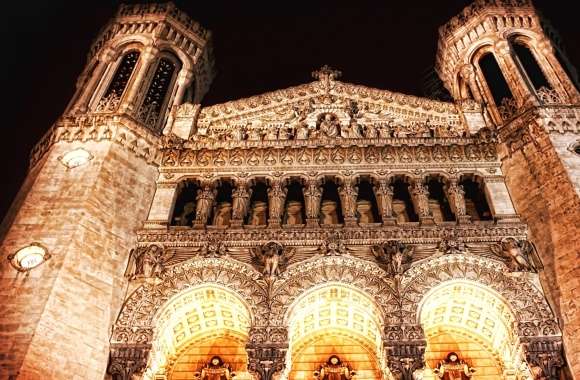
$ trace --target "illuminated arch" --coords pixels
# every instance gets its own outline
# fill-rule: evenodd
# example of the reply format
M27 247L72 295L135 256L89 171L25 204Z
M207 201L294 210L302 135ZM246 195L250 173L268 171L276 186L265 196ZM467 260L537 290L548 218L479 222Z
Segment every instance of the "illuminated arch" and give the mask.
M310 289L301 294L288 308L286 317L289 330L289 353L286 370L289 380L311 378L314 370L328 359L330 355L335 354L348 363L364 378L381 378L382 358L382 330L383 320L380 309L374 300L366 293L355 287L339 282L329 282Z
M166 374L168 379L181 379L183 375L191 377L193 372L199 370L200 365L208 361L214 355L219 355L237 371L245 371L247 359L244 350L247 339L251 321L250 309L243 299L236 293L229 289L215 284L204 284L187 290L176 295L161 308L155 317L155 335L148 368L145 375L146 379L160 373Z
M155 316L159 315L161 309L177 295L197 286L211 284L220 286L233 292L246 302L250 312L251 324L266 324L267 313L264 308L267 303L267 296L266 291L260 284L261 275L250 266L231 260L219 258L206 258L204 259L195 259L170 268L164 272L156 282L146 282L133 291L124 304L113 329L112 343L135 343L142 344L151 343L155 334L156 324Z

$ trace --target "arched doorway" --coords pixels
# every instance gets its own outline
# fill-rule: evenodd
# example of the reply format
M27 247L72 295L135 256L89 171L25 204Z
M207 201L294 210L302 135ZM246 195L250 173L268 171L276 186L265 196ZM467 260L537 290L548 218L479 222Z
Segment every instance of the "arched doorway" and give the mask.
M247 356L245 350L251 318L249 309L241 297L229 289L213 284L200 285L178 294L166 303L156 316L156 330L149 365L144 375L144 379L157 379L178 380L193 379L195 373L200 371L216 355L236 373L236 379L250 379L247 369Z
M423 379L436 379L434 371L449 353L453 352L470 367L475 369L472 379L482 380L513 379L521 369L522 361L519 339L513 328L516 319L508 303L495 291L473 281L456 279L444 282L432 289L424 296L419 308L419 320L424 330L427 343L425 355L426 369Z
M326 283L310 290L298 297L289 309L287 315L289 330L289 355L287 366L288 380L312 379L314 371L318 370L333 355L337 355L341 361L356 372L358 380L382 378L382 346L381 331L382 319L378 308L372 298L358 289L342 283Z

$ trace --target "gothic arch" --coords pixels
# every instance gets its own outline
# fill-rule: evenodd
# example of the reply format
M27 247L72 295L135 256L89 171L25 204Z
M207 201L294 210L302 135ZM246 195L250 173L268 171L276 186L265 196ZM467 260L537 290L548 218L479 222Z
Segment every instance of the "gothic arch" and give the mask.
M267 314L265 310L267 306L267 290L260 274L248 265L228 259L216 258L206 258L202 259L195 259L170 268L160 275L159 279L153 282L147 282L140 286L127 298L113 328L112 343L151 343L155 333L156 318L159 312L174 296L200 285L218 285L231 291L245 300L250 311L250 325L267 325Z
M554 321L554 316L542 293L536 287L523 273L508 273L505 264L492 259L466 254L449 254L415 266L408 270L403 277L401 287L402 298L401 303L402 308L401 315L407 323L417 323L419 305L428 292L438 285L450 280L468 280L479 284L493 290L503 297L511 308L516 318L520 335L528 336L549 335L559 335L559 330Z
M301 296L317 286L330 283L343 283L364 293L374 300L380 311L383 320L387 320L387 316L396 309L397 299L396 285L393 280L387 277L386 272L374 263L345 255L340 256L327 256L323 257L317 256L290 267L281 275L272 292L271 301L273 312L271 322L277 325L287 325L288 311L290 306Z

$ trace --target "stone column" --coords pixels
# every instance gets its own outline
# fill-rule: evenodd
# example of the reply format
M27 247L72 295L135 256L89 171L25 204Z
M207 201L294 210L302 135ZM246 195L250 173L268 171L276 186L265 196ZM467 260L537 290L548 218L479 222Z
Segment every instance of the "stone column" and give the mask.
M199 189L197 193L196 204L196 214L194 222L194 228L203 229L207 225L208 221L217 193L217 191L212 184L208 183L203 184L201 189Z
M179 73L176 82L177 90L174 99L172 107L178 106L178 105L182 104L183 97L187 89L190 85L192 81L193 77L193 71L183 68Z
M280 227L284 210L284 206L287 193L287 188L283 185L282 180L276 179L271 181L270 187L268 189L268 199L269 203L268 208L269 213L268 226L276 228Z
M307 226L319 226L319 221L320 205L322 194L322 189L319 185L319 181L315 179L309 179L303 189L304 199L305 197L305 204L307 221Z
M396 218L393 217L392 203L393 197L393 187L389 185L389 181L385 178L386 179L380 179L378 184L373 187L377 201L379 212L381 216L382 220L384 226L391 226L395 224Z
M86 85L82 84L84 87L72 110L72 113L82 113L87 111L89 103L94 94L97 89L99 82L101 81L106 70L111 65L114 55L114 51L108 47L101 54L98 60L97 66L91 74Z
M287 328L282 327L254 327L250 329L249 338L249 342L246 346L246 350L248 357L248 371L256 376L258 380L273 380L274 376L283 372L286 366L286 355L288 348Z
M459 224L469 223L472 219L466 213L466 209L463 186L459 185L457 179L454 178L449 180L449 183L443 187L447 195L451 209L455 216Z
M136 106L137 97L139 93L147 90L143 88L143 83L150 68L159 51L158 49L152 46L148 46L142 53L138 63L137 71L134 74L134 79L128 84L125 95L120 107L120 112L130 112L135 110Z
M411 196L413 205L421 223L422 224L434 224L434 220L431 214L429 206L429 194L427 189L423 183L420 180L416 180L412 185L410 189Z
M499 176L495 177L484 177L484 188L485 196L488 202L492 216L496 219L498 223L509 223L520 222L520 219L515 210L509 193L503 177Z
M107 369L107 374L112 376L113 379L127 380L131 380L143 374L146 367L149 354L151 348L151 344L122 344L112 343L110 351L109 363Z
M177 184L160 184L158 183L148 217L144 227L157 228L160 226L167 226L171 221L171 215L175 201L177 190Z
M473 97L476 102L481 103L483 102L483 97L479 90L476 79L475 70L472 64L466 64L461 67L460 72L461 77L469 88ZM459 90L458 88L458 95L460 96Z
M357 212L356 205L358 194L358 186L353 185L353 179L347 176L344 180L343 185L338 188L339 195L341 201L342 211L346 227L347 226L357 226Z
M243 179L236 182L236 188L232 192L232 216L231 227L241 227L247 214L249 210L251 194L252 194L252 190L250 189L246 180Z
M421 377L425 365L424 358L426 343L422 329L419 325L392 325L385 328L385 338L384 340L385 360L391 373L398 379L405 380L413 380Z

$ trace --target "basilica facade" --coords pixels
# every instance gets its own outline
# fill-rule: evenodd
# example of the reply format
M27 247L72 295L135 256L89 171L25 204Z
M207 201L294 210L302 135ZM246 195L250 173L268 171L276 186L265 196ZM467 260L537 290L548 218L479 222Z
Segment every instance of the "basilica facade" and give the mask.
M28 176L2 225L0 372L7 379L217 380L222 379L490 379L580 379L580 320L578 314L580 228L580 98L578 78L546 22L528 0L477 0L440 28L435 69L454 101L433 100L342 82L340 71L327 66L316 69L306 84L212 106L200 105L214 76L211 33L172 4L122 5L91 46L87 64L67 109L32 151Z

